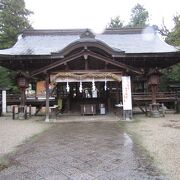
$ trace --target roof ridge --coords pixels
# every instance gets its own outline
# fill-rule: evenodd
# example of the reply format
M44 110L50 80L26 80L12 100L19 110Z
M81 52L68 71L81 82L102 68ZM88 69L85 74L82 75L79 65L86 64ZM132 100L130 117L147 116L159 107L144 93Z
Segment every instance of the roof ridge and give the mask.
M105 29L105 30L103 34L138 34L143 33L141 32L145 29L143 28L109 28Z
M32 29L23 31L23 37L26 36L47 35L79 35L83 33L83 32L87 30L87 28L85 29Z
M32 29L24 30L23 35L23 37L27 36L31 36L48 35L63 35L61 36L70 35L80 35L86 31L88 30L92 32L93 32L92 30L88 28L83 28L85 29ZM142 32L144 28L118 28L108 29L109 28L105 29L103 33L101 34L138 34L142 33Z

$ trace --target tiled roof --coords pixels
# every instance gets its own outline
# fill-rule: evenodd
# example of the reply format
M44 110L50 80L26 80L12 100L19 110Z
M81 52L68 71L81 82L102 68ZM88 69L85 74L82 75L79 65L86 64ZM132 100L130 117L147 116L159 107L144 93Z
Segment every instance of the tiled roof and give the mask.
M7 55L49 55L52 53L60 51L70 44L76 42L81 42L80 35L88 29L68 29L66 30L29 30L24 32L18 39L17 43L11 48L3 50L0 50L0 54ZM103 42L107 45L111 47L112 49L117 50L125 51L125 53L151 53L176 52L177 50L175 47L171 46L164 42L164 41L159 34L155 32L152 28L143 30L144 29L139 29L114 29L113 30L107 29L104 33L95 35L95 40ZM88 39L83 39L83 41L90 41L90 39L86 38Z

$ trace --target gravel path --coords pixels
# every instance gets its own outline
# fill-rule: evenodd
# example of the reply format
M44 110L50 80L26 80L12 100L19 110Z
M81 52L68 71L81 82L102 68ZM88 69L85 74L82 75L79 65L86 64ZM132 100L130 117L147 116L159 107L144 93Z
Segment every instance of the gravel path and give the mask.
M138 142L143 145L148 152L149 152L151 157L153 157L158 167L167 175L168 179L173 180L179 180L180 178L180 115L176 114L166 114L166 118L146 118L143 116L138 116L134 117L139 121L136 121L132 123L126 123L126 126L129 132L136 137Z
M31 137L45 130L51 126L50 124L47 124L36 120L41 119L38 117L34 117L28 120L12 120L11 117L0 117L0 159L6 154L7 154L15 150L16 147L21 144L26 140Z

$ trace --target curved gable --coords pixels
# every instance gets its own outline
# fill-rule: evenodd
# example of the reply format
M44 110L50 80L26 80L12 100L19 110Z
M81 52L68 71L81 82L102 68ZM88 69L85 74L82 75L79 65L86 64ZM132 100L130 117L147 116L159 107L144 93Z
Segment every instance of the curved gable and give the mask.
M71 43L61 50L57 52L53 52L50 54L56 55L56 54L58 55L65 56L73 51L77 49L85 49L94 48L99 49L107 53L112 56L119 56L117 55L122 56L124 53L125 52L119 49L116 49L111 47L105 43L99 40L95 39L91 39L87 38L88 39L80 39Z
M81 33L78 40L74 41L59 51L50 53L53 54L57 54L61 56L65 56L70 53L77 49L85 49L94 48L104 51L106 53L107 53L112 56L121 55L125 52L119 49L115 49L109 46L109 45L102 41L95 38L95 34L94 34L88 29L87 29L82 33Z

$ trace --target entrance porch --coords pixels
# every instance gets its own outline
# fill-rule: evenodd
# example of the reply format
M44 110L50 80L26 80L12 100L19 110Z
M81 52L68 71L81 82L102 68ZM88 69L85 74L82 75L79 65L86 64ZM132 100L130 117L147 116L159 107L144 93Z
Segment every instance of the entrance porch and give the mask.
M74 73L68 74L66 73L60 76L54 75L50 75L50 81L56 84L53 90L53 94L56 98L57 106L58 113L64 114L91 115L105 114L116 111L115 105L122 102L122 92L121 87L122 89L121 80L121 73L108 73L110 72L98 73L86 73L82 74Z

